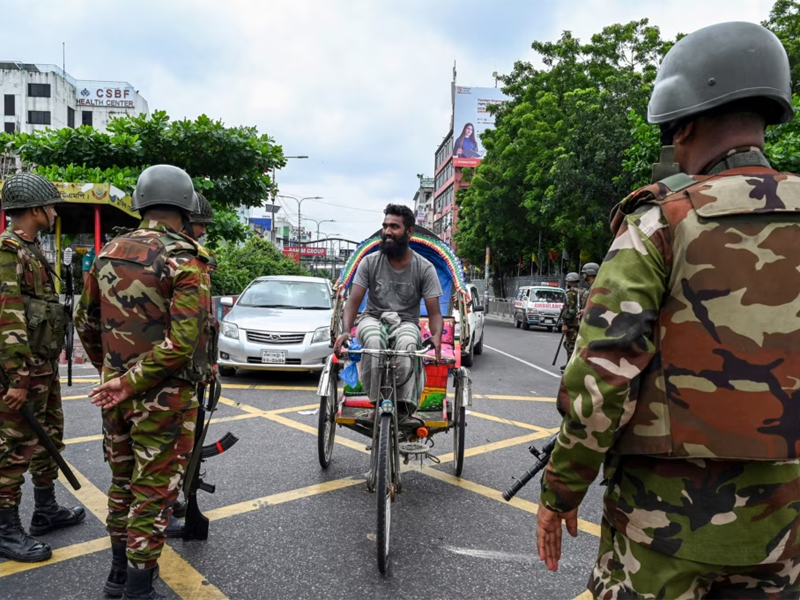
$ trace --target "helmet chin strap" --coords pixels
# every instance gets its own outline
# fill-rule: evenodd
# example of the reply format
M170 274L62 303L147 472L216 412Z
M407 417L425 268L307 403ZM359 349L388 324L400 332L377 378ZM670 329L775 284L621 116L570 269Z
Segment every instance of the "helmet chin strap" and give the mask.
M188 211L181 211L183 227L183 232L190 238L194 239L193 234L193 229L190 220Z

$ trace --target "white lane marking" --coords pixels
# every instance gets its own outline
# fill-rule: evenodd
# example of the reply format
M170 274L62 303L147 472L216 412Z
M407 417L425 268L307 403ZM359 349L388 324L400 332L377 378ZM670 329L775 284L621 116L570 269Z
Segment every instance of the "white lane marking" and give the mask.
M513 554L503 552L455 547L449 546L443 546L446 550L456 554L476 558L494 560L499 560L509 562L519 562L531 564L538 563L538 557L534 557L533 555Z
M508 357L537 370L556 378L561 379L561 375L553 373L543 368L512 355L496 348L492 347L488 345L484 345L484 347Z

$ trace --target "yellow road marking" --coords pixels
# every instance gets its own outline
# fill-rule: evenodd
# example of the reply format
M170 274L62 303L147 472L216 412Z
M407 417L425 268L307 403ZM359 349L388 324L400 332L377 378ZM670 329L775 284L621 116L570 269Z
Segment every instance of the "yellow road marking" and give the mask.
M592 600L593 596L592 594L588 589L581 594L575 598L573 599L576 600Z
M547 429L541 427L526 423L506 419L483 413L477 412L470 410L470 416L476 417L505 424L512 425L523 428L538 431L544 431Z
M205 515L212 521L259 510L267 506L275 505L345 488L364 483L365 479L349 478L343 478L309 486L252 500L226 506L206 512Z
M521 444L547 437L558 430L550 430L544 429L528 435L510 438L487 444L470 448L466 448L464 454L465 458L479 455ZM454 458L452 452L439 457L441 462L451 462Z
M209 582L171 548L165 544L163 548L160 563L162 567L161 577L183 600L228 600L226 596L217 588ZM81 486L80 490L71 490L85 508L105 524L107 513L108 497L82 474L70 465Z
M215 424L254 418L259 415L245 414L239 414L241 415L226 416L212 419L210 423ZM104 436L101 434L94 435L67 439L62 442L65 444L74 444L102 440Z
M317 391L317 386L286 386L274 385L252 384L229 384L222 384L222 389L262 390L296 391Z
M73 378L73 383L77 382L80 383L100 383L100 379L98 378Z
M456 477L448 473L429 467L425 467L419 471L435 479L448 483L452 485L478 494L491 499L496 500L533 514L538 514L538 504L515 497L510 502L506 502L503 498L501 492L492 488L464 479ZM599 525L580 519L578 519L578 529L584 532L599 537L601 529Z
M88 398L88 395L73 395L75 396L70 396L62 397L61 399L62 401L67 400L72 400Z
M292 412L297 411L311 410L319 407L319 403L292 407L281 409L267 411L273 414L279 414Z
M483 398L497 400L522 401L550 402L556 402L556 398L545 397L525 396L518 396L496 395L483 395Z
M37 563L25 563L12 561L8 561L0 564L0 578L68 560L74 558L109 549L111 548L110 538L107 536L92 541L71 545L66 547L53 550L53 555L49 560Z

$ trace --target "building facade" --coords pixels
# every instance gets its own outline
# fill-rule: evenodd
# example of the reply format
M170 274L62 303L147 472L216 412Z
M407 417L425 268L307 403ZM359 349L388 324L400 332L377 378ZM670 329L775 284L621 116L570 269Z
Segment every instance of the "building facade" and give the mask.
M59 129L88 125L105 132L109 121L116 116L149 114L148 103L130 83L122 81L77 80L55 65L26 63L11 61L0 61L0 94L3 100L3 131L32 133L46 128Z
M420 181L420 185L413 198L415 218L417 224L429 229L433 227L433 205L434 179L429 177L418 175Z

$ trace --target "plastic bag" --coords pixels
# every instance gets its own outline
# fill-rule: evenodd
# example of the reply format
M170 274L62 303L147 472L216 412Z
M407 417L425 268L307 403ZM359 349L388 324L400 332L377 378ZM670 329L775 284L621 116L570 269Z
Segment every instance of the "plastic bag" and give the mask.
M357 364L361 358L361 354L349 354L350 359L346 367L339 372L339 379L349 386L350 388L354 388L358 385L359 379ZM357 341L352 341L349 346L348 350L360 350L362 347Z

